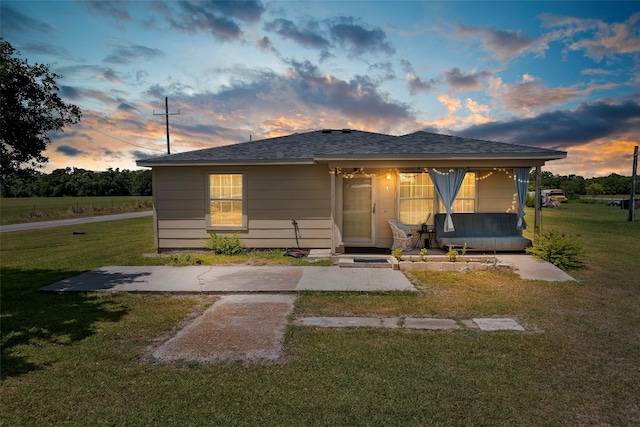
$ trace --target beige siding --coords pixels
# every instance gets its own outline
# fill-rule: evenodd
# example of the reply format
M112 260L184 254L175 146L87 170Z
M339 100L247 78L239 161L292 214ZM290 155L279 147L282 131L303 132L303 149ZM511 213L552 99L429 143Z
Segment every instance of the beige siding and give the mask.
M330 192L330 177L327 166L311 165L291 166L200 167L154 167L155 206L157 213L157 240L159 249L188 248L203 248L211 231L223 236L230 236L237 233L247 248L262 248L293 247L297 245L292 219L297 221L299 229L298 242L302 248L327 248L331 247ZM232 172L245 173L247 228L236 232L211 229L207 227L207 208L208 200L207 189L209 172Z
M511 170L507 171L477 171L478 182L477 192L477 212L517 212L517 198L515 184Z

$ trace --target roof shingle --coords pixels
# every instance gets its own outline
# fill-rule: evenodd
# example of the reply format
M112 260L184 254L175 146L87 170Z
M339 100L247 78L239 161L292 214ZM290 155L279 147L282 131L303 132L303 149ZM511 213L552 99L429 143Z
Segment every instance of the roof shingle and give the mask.
M495 157L496 158L541 158L549 160L566 157L566 152L528 146L430 133L421 131L401 136L395 136L355 130L321 130L204 149L147 159L137 161L138 166L154 166L202 164L284 163L313 163L317 161L336 159L351 160L396 159L419 159L458 158L462 159Z

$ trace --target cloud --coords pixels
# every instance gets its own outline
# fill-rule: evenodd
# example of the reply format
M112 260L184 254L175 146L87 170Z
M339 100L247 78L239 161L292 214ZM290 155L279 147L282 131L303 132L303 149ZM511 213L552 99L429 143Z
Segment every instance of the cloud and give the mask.
M63 145L56 147L55 151L69 157L75 157L86 154L84 151L68 145Z
M257 45L260 49L265 51L277 53L277 51L273 46L272 42L271 41L268 36L263 36L256 41L256 47Z
M124 82L121 77L120 77L116 71L110 68L107 68L98 73L97 76L99 79L103 79L108 81L112 83L124 84Z
M141 61L153 59L165 55L161 50L140 45L131 45L127 46L117 46L110 55L102 61L117 64L129 64L133 62L137 63Z
M128 3L121 1L99 0L101 1L85 1L81 3L87 10L98 15L110 17L120 21L131 21L132 18L128 10Z
M43 42L36 42L34 43L27 43L22 46L21 49L31 54L40 55L44 55L53 56L58 58L69 59L73 59L72 55L66 48L58 46Z
M46 22L28 16L16 10L7 4L7 2L0 2L0 28L2 28L3 37L8 38L7 36L15 35L23 33L27 34L31 34L35 32L49 36L54 33L54 28Z
M434 89L434 84L437 82L433 79L428 82L426 82L421 79L413 74L409 73L405 76L409 86L409 90L411 95L418 95L423 92L427 92Z
M75 102L82 100L97 100L108 105L115 105L117 101L106 92L94 89L90 89L61 85L59 93L62 98L71 100Z
M222 42L240 39L243 33L238 21L250 23L257 21L265 10L262 2L250 0L224 1L211 0L207 1L184 1L176 3L178 10L171 9L172 3L165 3L153 8L162 15L172 28L190 34L195 34L199 32L209 33Z
M150 158L157 157L162 154L157 152L153 153L143 151L139 150L135 150L130 152L130 153L136 161L137 160L145 160ZM106 154L110 154L112 153L108 153Z
M136 107L127 103L123 103L125 102L119 104L118 109L123 111L130 112L134 112L138 111Z
M370 76L377 76L373 78L376 78L385 81L395 80L396 76L393 66L390 62L378 62L370 65L368 69Z
M446 80L454 91L479 90L482 88L482 84L480 80L491 75L487 72L482 72L478 73L474 72L466 74L461 72L459 68L456 67L445 71L445 76Z
M574 110L561 110L543 113L535 117L488 123L467 128L458 133L462 136L553 148L564 148L580 146L599 139L640 132L640 104L630 100L619 102L607 101L603 100L591 103L584 103Z
M412 118L408 105L400 102L394 102L385 94L378 90L378 86L367 77L357 75L349 81L339 79L330 75L321 75L316 67L307 61L302 62L292 62L290 82L301 100L311 106L326 108L341 112L349 117L363 119L367 118L376 121L406 120Z
M395 53L395 49L387 40L386 34L381 28L373 28L357 23L353 17L338 17L329 24L329 32L332 39L338 46L345 48L354 56L358 56L367 53L384 53L391 54Z
M539 16L546 27L554 29L554 37L565 42L569 51L584 51L586 56L599 62L606 57L611 57L628 54L635 54L640 52L640 12L636 12L627 21L610 24L598 19L583 19L551 14L543 14ZM573 40L580 33L580 40Z
M533 38L528 36L522 31L509 31L501 30L491 27L484 27L466 26L461 23L457 23L455 27L455 36L459 36L475 40L479 39L483 48L497 57L501 62L505 63L526 52L532 52L542 54L548 47L546 38Z
M318 30L318 26L317 22L313 21L305 23L304 28L301 28L292 21L280 18L265 24L264 29L267 31L273 31L282 37L293 41L305 47L320 49L326 49L330 47L330 42L326 38L322 36Z
M505 84L498 78L491 80L491 87L490 92L501 101L505 108L513 112L523 112L530 115L534 110L546 110L555 105L561 105L587 95L596 90L612 88L616 84L607 84L586 86L578 86L550 88L545 85L542 81L532 76L525 74L522 81L511 85Z
M336 47L344 49L350 56L358 56L368 53L383 53L392 54L396 51L388 41L385 32L379 28L365 25L357 22L355 18L342 16L328 20L320 21L308 19L299 24L287 19L279 18L265 24L263 29L277 33L282 37L293 41L305 47L323 50L323 58L329 56L328 50Z

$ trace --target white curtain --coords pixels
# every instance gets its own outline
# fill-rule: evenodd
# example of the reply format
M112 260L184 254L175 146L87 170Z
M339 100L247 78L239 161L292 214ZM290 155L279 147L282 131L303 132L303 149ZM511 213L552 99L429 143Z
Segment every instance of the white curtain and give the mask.
M528 226L524 218L525 214L524 210L526 202L526 197L528 190L529 181L530 173L530 168L514 168L514 177L519 207L517 229L524 230L528 228Z
M444 232L450 232L454 231L454 227L451 215L453 213L452 206L454 202L466 174L466 169L462 168L445 170L440 170L432 168L428 171L430 177L439 196L446 209L446 217L444 227Z

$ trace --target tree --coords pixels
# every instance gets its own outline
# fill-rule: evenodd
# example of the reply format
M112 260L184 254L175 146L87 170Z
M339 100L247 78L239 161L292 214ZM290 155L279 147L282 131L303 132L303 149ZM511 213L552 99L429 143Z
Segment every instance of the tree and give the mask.
M604 186L596 182L594 182L586 186L586 194L589 195L601 195L605 194L605 191Z
M0 37L0 164L3 181L25 169L33 169L41 166L49 160L42 153L51 141L49 136L51 132L62 131L65 126L80 122L81 112L77 106L65 103L57 94L58 87L55 81L63 76L50 71L49 66L37 63L30 65L27 60L18 59L19 53L7 42Z

